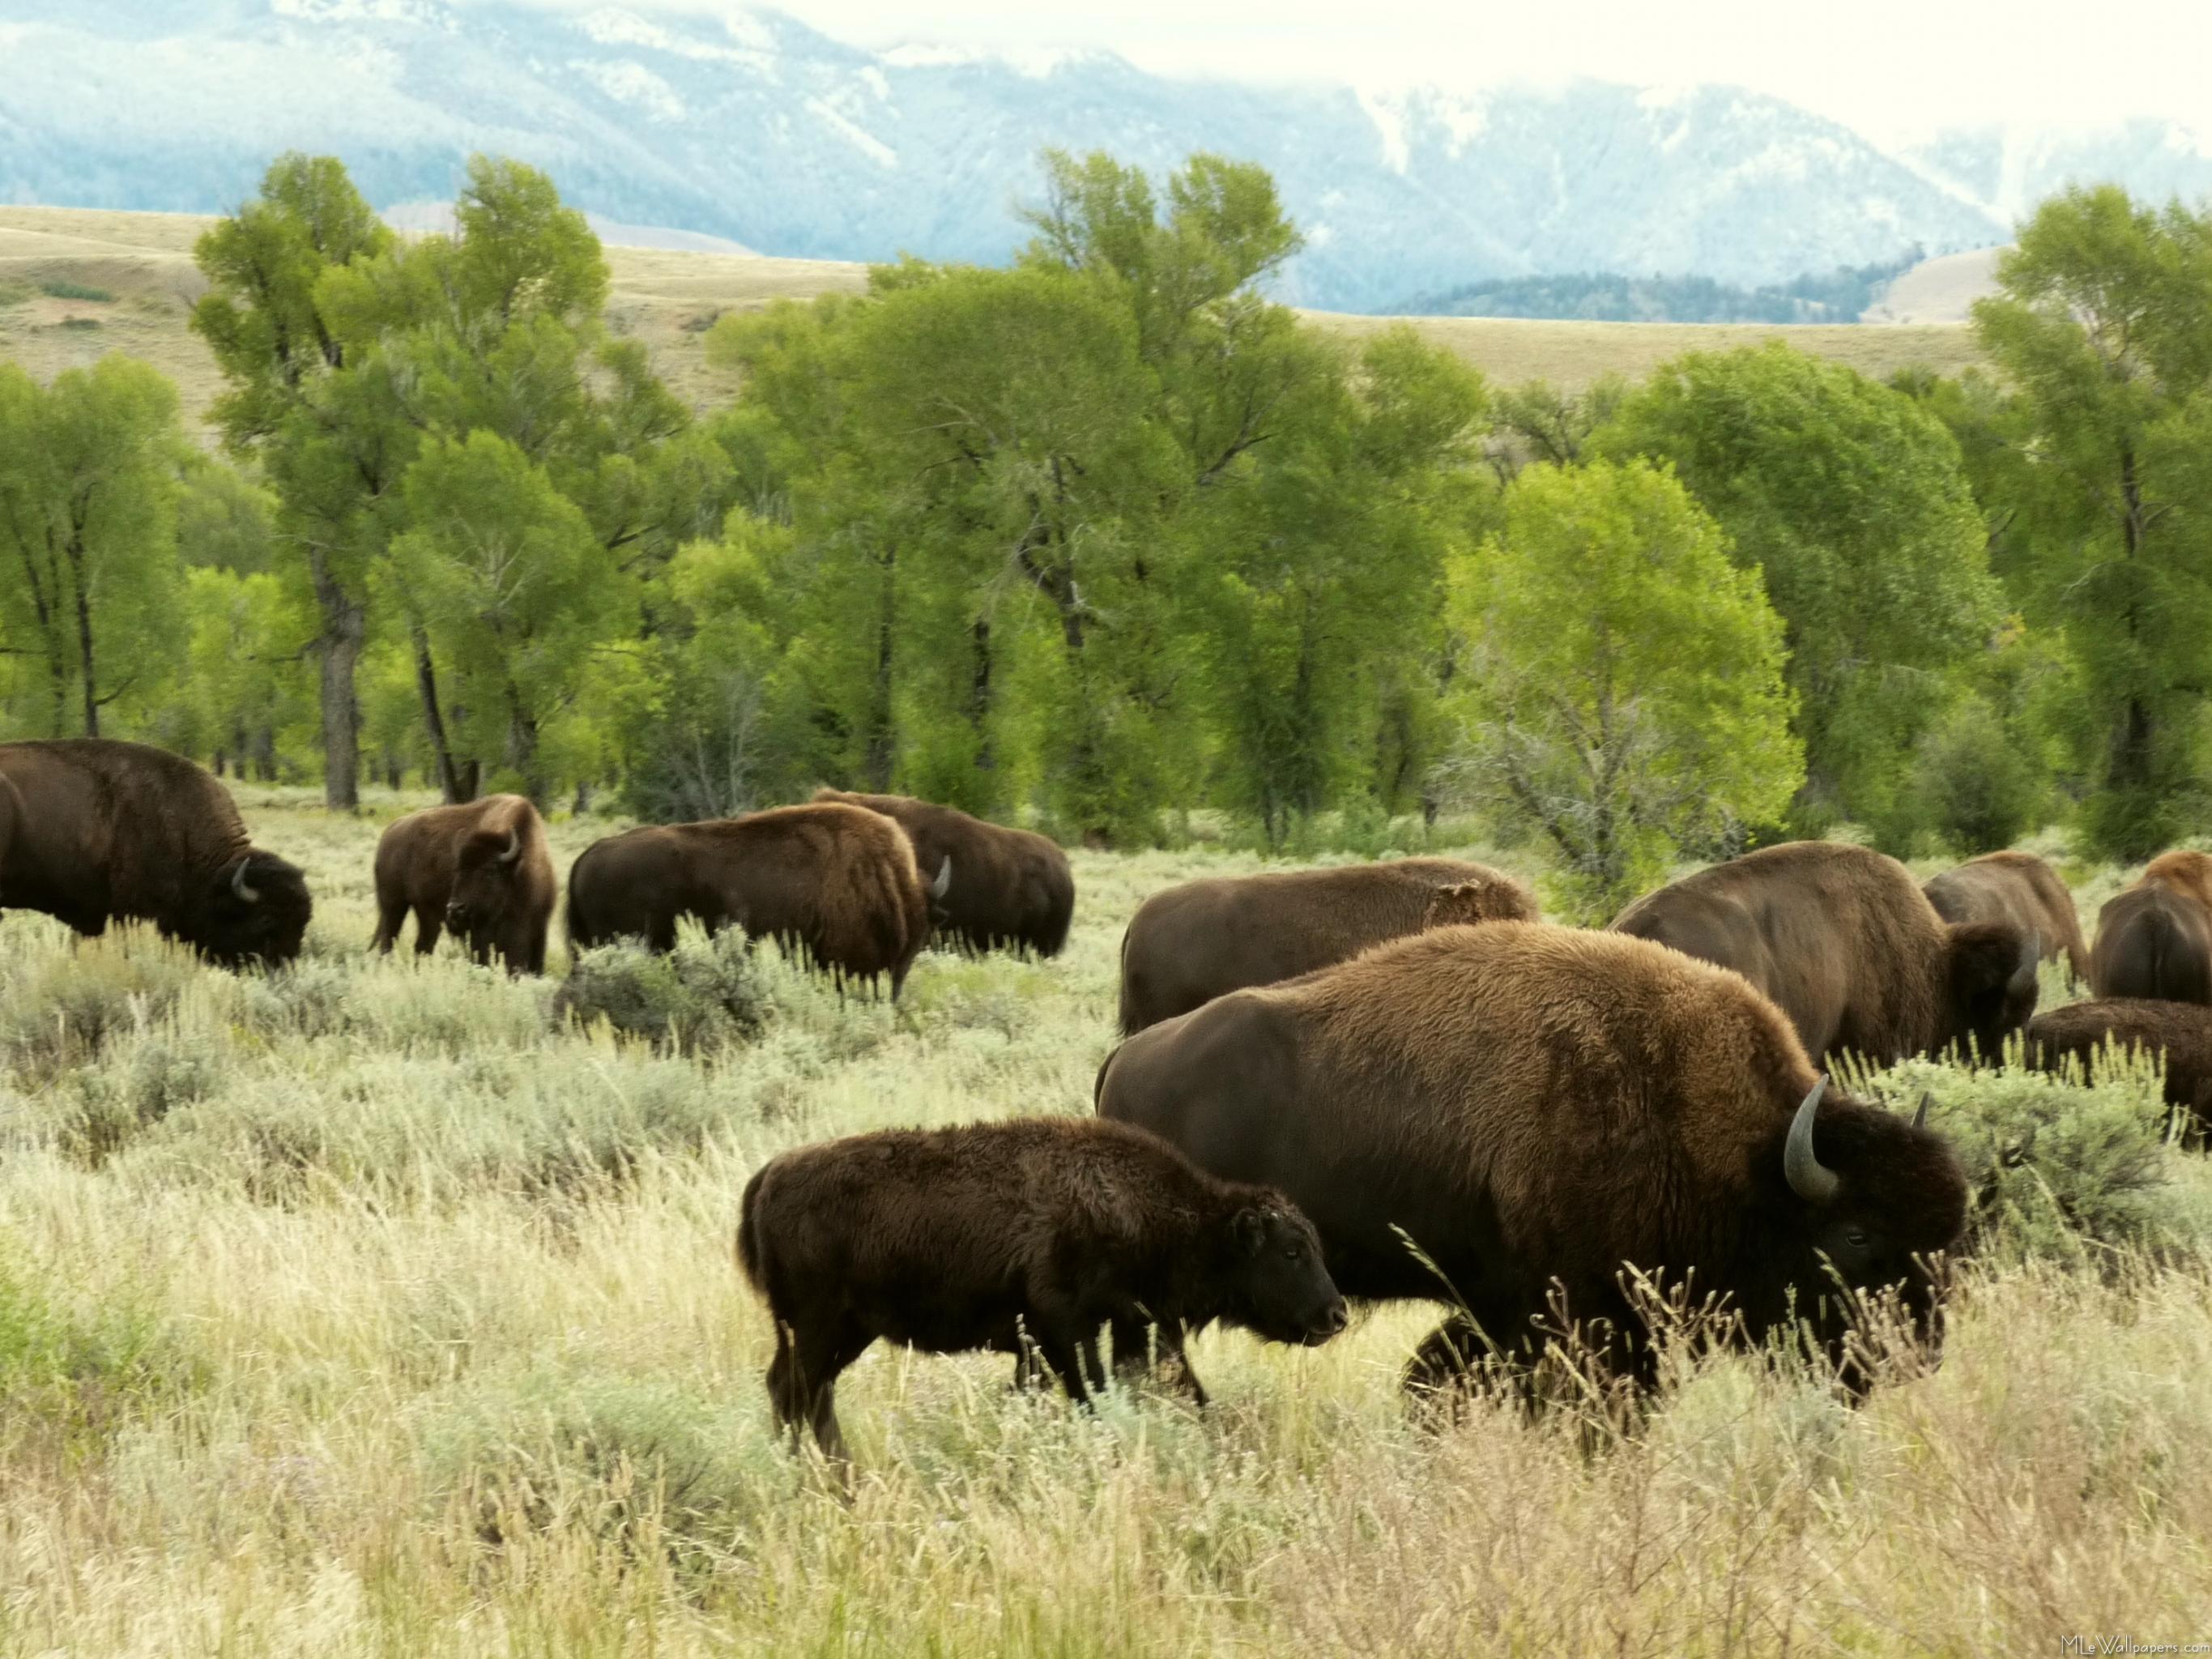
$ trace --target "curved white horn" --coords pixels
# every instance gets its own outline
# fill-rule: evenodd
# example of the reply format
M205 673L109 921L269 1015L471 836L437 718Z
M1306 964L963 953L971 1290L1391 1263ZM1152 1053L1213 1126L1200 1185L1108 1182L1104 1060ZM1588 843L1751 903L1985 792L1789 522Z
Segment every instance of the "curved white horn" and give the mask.
M944 860L938 873L930 889L930 895L933 898L942 899L949 890L952 870L952 858L948 854Z
M1923 1091L1911 1126L1917 1129L1923 1127L1932 1103L1932 1092Z
M499 862L511 864L519 859L521 848L519 829L511 826L507 849L500 855Z
M1832 1202L1841 1185L1840 1177L1818 1160L1812 1142L1816 1109L1825 1092L1828 1079L1823 1073L1803 1100L1794 1118L1785 1146L1784 1176L1790 1188L1800 1198L1813 1205Z
M241 858L234 868L231 885L235 896L246 902L258 902L260 896L256 889L248 884L246 878L249 860Z

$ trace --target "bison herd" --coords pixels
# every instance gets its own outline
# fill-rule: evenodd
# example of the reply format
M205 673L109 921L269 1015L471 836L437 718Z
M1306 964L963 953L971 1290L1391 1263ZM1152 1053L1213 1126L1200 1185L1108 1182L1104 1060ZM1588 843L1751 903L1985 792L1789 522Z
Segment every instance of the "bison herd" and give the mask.
M1656 1378L1650 1291L1694 1289L1738 1342L1787 1329L1826 1354L1850 1391L1870 1381L1853 1338L1871 1294L1888 1299L1924 1352L1940 1344L1942 1257L1962 1236L1969 1198L1960 1165L1937 1129L1832 1089L1821 1068L1838 1056L1994 1055L2020 1031L2031 1064L2095 1066L2117 1046L2163 1055L2169 1100L2203 1118L2212 1108L2212 857L2169 852L2103 908L2089 949L2063 882L2031 854L1993 853L1917 885L1896 860L1855 845L1800 842L1752 852L1646 894L1600 932L1544 923L1527 888L1487 866L1433 858L1186 883L1146 899L1121 938L1118 1043L1097 1073L1093 1115L869 1133L781 1154L745 1188L737 1255L777 1327L768 1388L777 1423L842 1452L832 1400L837 1375L877 1337L933 1352L996 1348L1084 1400L1114 1371L1164 1370L1203 1402L1183 1349L1190 1332L1218 1320L1283 1342L1321 1342L1345 1325L1344 1297L1441 1301L1452 1310L1407 1364L1409 1388L1440 1388L1484 1359L1526 1381L1564 1337L1632 1384ZM568 871L568 930L576 949L627 937L666 951L682 916L780 939L839 978L901 984L926 943L1055 956L1067 938L1075 892L1066 859L1049 839L902 797L822 790L811 801L708 823L638 827L588 846ZM300 951L311 904L301 870L252 844L224 787L190 762L136 744L88 740L0 744L0 907L44 910L87 934L138 917L225 965L285 963ZM418 952L453 932L474 959L541 973L558 888L543 821L526 799L507 795L410 814L386 829L375 854L376 949L389 951L412 911ZM2051 959L2094 996L2035 1018L2039 965Z

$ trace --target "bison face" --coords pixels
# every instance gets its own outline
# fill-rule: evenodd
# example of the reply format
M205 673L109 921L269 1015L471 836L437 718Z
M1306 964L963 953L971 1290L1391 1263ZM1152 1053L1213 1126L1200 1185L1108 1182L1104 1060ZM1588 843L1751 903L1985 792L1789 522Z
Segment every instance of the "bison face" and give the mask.
M471 836L461 849L446 913L446 924L449 929L466 936L493 923L511 908L523 850L518 830L481 831Z
M1303 1215L1278 1200L1249 1207L1237 1214L1231 1228L1234 1263L1231 1274L1242 1291L1229 1317L1268 1340L1316 1346L1342 1331L1348 1319L1346 1305L1326 1267L1317 1235Z
M2005 1038L2025 1027L2033 1014L2038 994L2037 969L2041 953L2039 938L2002 921L1949 925L1950 988L1953 1002L1953 1040L1963 1043L1970 1039L1981 1060L1992 1063L2001 1055Z
M225 867L206 896L202 917L191 942L219 964L234 969L251 963L274 966L295 960L301 950L312 906L302 872L286 860L257 848Z

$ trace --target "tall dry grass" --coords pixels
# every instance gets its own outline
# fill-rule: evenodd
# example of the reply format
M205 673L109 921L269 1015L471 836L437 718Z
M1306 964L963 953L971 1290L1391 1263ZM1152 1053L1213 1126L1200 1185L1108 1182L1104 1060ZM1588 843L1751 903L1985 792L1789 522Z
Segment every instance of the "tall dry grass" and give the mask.
M2142 1640L2212 1640L2212 1272L2196 1221L2212 1199L2202 1162L2164 1146L2149 1080L2053 1107L2049 1146L2089 1124L2142 1183L2113 1213L2160 1227L2078 1249L2009 1188L2021 1217L1963 1281L1942 1370L1850 1410L1788 1361L1742 1356L1700 1364L1626 1436L1480 1403L1443 1427L1409 1419L1395 1380L1433 1309L1384 1309L1317 1352L1209 1334L1195 1358L1218 1401L1202 1418L1170 1398L1115 1393L1092 1415L1009 1391L1007 1362L872 1352L840 1388L860 1471L851 1496L771 1437L761 1381L770 1333L728 1260L736 1194L761 1158L796 1141L884 1124L1085 1109L1109 1036L1119 927L1142 894L1197 870L1249 866L1244 854L1076 855L1081 896L1070 951L1054 963L924 958L900 1007L837 995L774 960L760 966L768 1023L688 1054L556 1017L553 988L437 957L369 959L368 854L376 829L248 793L258 837L307 864L319 906L306 961L274 979L214 974L141 933L80 945L41 918L0 921L0 1655L1147 1654L1544 1650L1671 1653L2054 1650L2062 1634L2126 1629ZM1935 1077L1961 1136L1996 1134L2023 1083ZM554 826L564 860L595 830Z

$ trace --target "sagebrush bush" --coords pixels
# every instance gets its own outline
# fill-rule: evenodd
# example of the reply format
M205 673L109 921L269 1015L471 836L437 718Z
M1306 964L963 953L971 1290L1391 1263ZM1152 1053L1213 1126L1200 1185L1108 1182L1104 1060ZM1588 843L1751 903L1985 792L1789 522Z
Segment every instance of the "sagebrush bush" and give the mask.
M677 1052L697 1053L750 1040L758 1035L769 1017L770 998L762 969L743 930L730 927L709 934L687 921L672 951L657 955L635 940L623 940L580 952L554 1002L555 1014L587 1026L603 1019L617 1030Z
M183 992L210 972L190 948L163 939L148 925L132 923L113 927L98 939L77 940L57 927L46 930L46 948L0 953L0 1057L28 1079L46 1079L91 1058L114 1033L150 1027L173 1008Z

